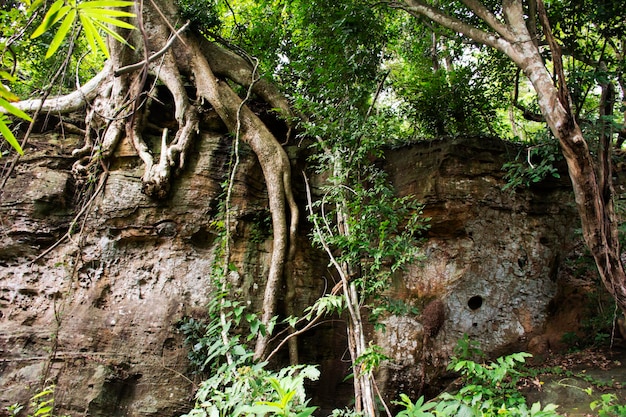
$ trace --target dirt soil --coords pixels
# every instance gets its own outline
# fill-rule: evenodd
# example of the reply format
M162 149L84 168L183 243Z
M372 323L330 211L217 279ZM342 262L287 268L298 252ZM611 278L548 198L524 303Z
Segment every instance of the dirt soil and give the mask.
M626 404L626 344L611 348L599 349L588 349L573 353L562 354L533 358L531 365L531 374L536 371L536 375L522 379L521 388L529 404L539 401L543 405L550 403L557 404L559 414L569 417L577 417L598 416L597 411L591 411L590 402L600 399L603 394L613 393L617 396L619 404Z

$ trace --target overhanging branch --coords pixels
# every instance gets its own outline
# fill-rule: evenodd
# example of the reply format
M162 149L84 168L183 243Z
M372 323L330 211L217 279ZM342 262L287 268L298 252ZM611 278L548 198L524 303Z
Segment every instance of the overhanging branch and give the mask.
M40 109L40 112L46 112L53 111L59 113L68 113L79 110L87 103L93 100L98 95L98 88L106 77L110 74L112 67L111 63L107 61L102 71L101 71L84 85L67 95L55 97L44 100L40 99L24 100L12 104L17 108L26 112L33 112ZM6 114L6 109L0 107L0 113Z

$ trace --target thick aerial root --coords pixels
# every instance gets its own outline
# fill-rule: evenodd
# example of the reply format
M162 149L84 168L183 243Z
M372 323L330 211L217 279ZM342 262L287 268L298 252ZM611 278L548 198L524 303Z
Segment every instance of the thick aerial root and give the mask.
M159 160L156 164L148 147L142 137L143 124L138 122L140 118L136 117L137 121L132 124L132 142L145 166L145 170L142 178L144 194L159 198L165 198L169 192L172 173L183 169L189 149L193 139L198 132L199 114L195 106L191 104L183 83L183 79L172 56L167 55L159 66L152 69L171 93L174 99L175 111L175 117L179 127L173 140L168 144L169 134L168 130L164 129L161 139L161 148Z
M210 43L204 42L201 47L202 52L215 75L225 77L246 88L250 86L254 80L252 87L252 91L270 105L272 109L275 109L284 120L288 127L287 140L291 131L294 118L295 118L288 101L284 95L271 83L264 79L255 79L253 67L249 62L240 56L232 52L225 49L214 43Z
M293 199L289 197L289 206L286 205L286 198L291 195L291 169L288 157L279 142L258 117L246 106L241 106L242 99L225 83L216 78L202 50L198 47L196 42L190 41L190 64L196 83L198 95L207 100L230 130L235 131L239 121L241 138L249 144L257 156L264 175L267 188L273 228L273 245L269 271L263 299L262 323L267 326L275 315L276 301L283 275L283 269L286 261L290 230L296 231L298 216ZM269 334L258 335L254 356L258 359L263 358L268 348ZM290 217L290 227L286 226Z

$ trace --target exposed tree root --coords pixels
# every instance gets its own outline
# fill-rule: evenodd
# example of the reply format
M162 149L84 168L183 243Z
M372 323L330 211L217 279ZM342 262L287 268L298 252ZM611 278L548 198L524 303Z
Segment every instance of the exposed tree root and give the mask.
M206 99L231 131L235 131L239 114L241 131L241 138L250 145L258 158L266 181L273 228L273 245L269 271L265 289L261 321L267 325L275 314L276 301L283 275L285 261L294 249L289 249L289 243L293 244L298 220L298 211L291 189L291 168L289 160L282 146L259 118L246 106L240 107L241 99L226 82L221 81L216 77L198 44L190 39L188 43L190 47L189 63L196 83L198 97ZM260 359L266 354L269 339L268 335L259 335L255 351L255 358Z
M266 181L273 228L273 245L268 277L265 288L261 321L267 326L276 313L276 302L285 270L285 263L292 259L295 251L294 245L299 213L291 188L291 168L289 160L279 141L258 116L253 113L225 80L229 80L248 88L278 111L290 128L292 114L288 102L273 85L262 79L254 79L252 65L244 59L204 39L181 33L182 29L174 35L172 26L163 22L163 13L174 15L172 4L165 3L157 12L145 4L139 24L141 39L137 39L137 31L129 35L138 50L133 51L120 45L111 46L111 60L99 74L79 90L67 96L50 99L43 105L46 110L65 113L77 110L91 103L86 119L85 146L74 151L76 172L84 172L100 158L108 158L124 135L129 136L145 167L142 179L144 193L161 199L167 195L173 174L184 168L191 145L198 132L200 113L206 102L213 108L230 131L234 133L239 124L241 139L249 144L259 160ZM144 90L149 74L164 84L174 99L176 126L170 131L163 129L159 153L149 146L143 138L149 93ZM255 353L257 359L263 358L268 350L269 335L263 334L258 337ZM36 101L19 102L17 107L27 111L42 104ZM188 93L189 84L195 87L196 97L192 98ZM114 67L124 69L116 74ZM98 155L94 155L97 146Z
M71 93L67 95L57 97L46 100L42 103L42 99L23 100L12 104L19 109L27 113L31 113L37 110L41 107L40 112L49 112L68 113L79 110L84 107L87 103L92 101L99 93L99 87L111 73L112 67L111 63L107 62L102 70L88 82ZM6 113L6 109L0 107L0 113Z

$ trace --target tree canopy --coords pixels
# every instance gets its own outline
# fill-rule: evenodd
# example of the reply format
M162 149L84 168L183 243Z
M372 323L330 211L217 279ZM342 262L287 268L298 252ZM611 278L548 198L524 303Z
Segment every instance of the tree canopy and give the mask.
M284 278L289 288L289 264L301 215L293 195L291 166L283 143L310 143L316 168L329 174L329 189L318 206L330 207L334 222L327 237L320 229L316 239L336 262L345 293L356 310L351 313L353 362L366 353L358 311L361 300L375 298L376 287L388 277L382 267L398 268L406 258L405 245L422 226L412 215L421 209L394 198L383 174L369 163L385 147L445 136L489 135L533 145L551 142L567 163L585 239L607 289L626 313L626 280L618 239L619 214L615 211L610 152L625 143L626 4L622 1L584 0L438 0L407 0L372 2L353 0L264 0L94 1L60 0L53 2L5 1L1 8L0 133L20 154L27 143L29 129L20 145L10 127L19 128L22 122L50 110L62 114L85 108L85 147L75 150L75 175L107 175L106 163L122 137L129 138L144 166L143 191L153 198L167 198L174 177L184 169L192 144L200 131L202 118L210 106L233 136L234 147L245 141L258 157L266 182L272 216L273 247L260 322L268 329L276 313L276 295ZM168 91L174 115L173 127L162 130L159 144L147 139L145 132L146 103L156 99L154 90L157 85ZM372 388L365 377L358 390L362 409L373 414ZM250 104L259 101L284 127L276 131ZM268 335L261 331L254 353L259 360L268 354ZM376 280L348 281L356 272ZM9 146L2 144L1 153L9 154ZM361 241L372 235L370 247Z

